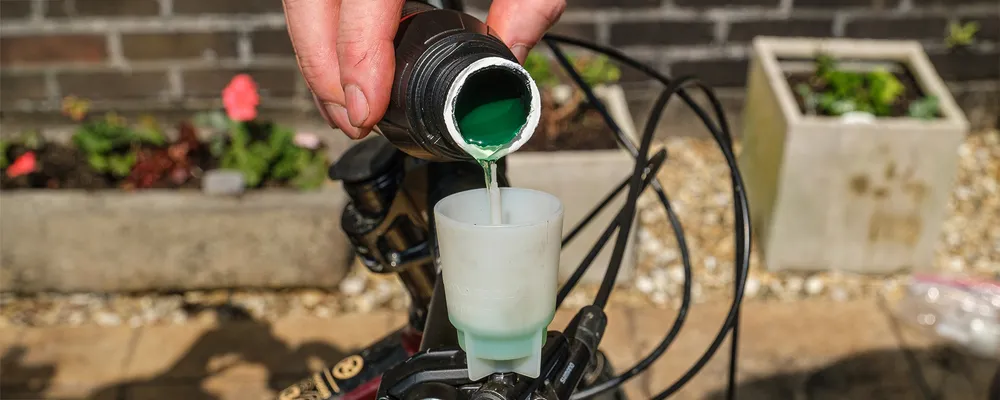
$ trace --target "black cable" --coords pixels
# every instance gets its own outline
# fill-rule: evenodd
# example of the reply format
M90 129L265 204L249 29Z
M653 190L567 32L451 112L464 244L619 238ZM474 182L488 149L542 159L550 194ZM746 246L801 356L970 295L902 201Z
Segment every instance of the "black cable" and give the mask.
M680 250L684 274L682 302L675 320L667 334L656 347L653 351L625 372L606 381L579 391L573 394L571 400L580 400L595 396L620 386L625 382L649 368L667 349L678 336L686 318L690 307L692 282L692 271L689 251L679 218L668 201L665 204L667 216L678 242L678 246Z
M620 222L619 218L624 210L620 210L618 215L611 221L595 244L561 288L557 296L556 307L558 308L589 268L612 235L619 227ZM666 157L666 150L660 150L653 156L647 164L641 190L644 191L655 178ZM630 180L626 179L617 189L609 194L608 199L612 198L620 192ZM593 210L591 214L593 215L606 205L606 202Z
M722 114L721 104L710 89L702 88L714 108L721 126L717 127L709 121L707 114L683 90L677 93L702 120L720 147L729 165L733 183L735 220L738 225L735 237L737 243L735 263L734 280L736 286L734 299L725 323L708 350L691 369L674 384L656 397L664 398L672 394L689 381L708 361L738 322L739 309L741 305L749 261L750 237L749 232L750 226L748 209L742 179L736 166L735 157L732 152L732 141L726 121ZM586 48L606 55L644 72L665 84L669 84L671 80L658 72L634 60L615 50L570 38L548 34L545 41L555 52L559 52L553 42L561 42ZM731 353L730 373L734 374L736 366L735 351ZM613 130L620 131L610 118L606 118ZM628 147L629 141L622 144L631 151L635 146ZM666 195L657 190L662 202ZM577 82L585 91L590 88ZM601 109L599 102L595 102L599 111ZM729 396L735 395L730 387Z

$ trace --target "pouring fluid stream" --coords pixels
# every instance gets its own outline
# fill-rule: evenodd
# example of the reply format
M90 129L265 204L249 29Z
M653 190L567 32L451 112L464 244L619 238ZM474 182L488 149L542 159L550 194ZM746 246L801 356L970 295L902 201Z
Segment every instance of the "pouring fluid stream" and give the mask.
M472 155L483 169L487 191L489 195L491 224L502 225L502 207L500 191L497 178L496 153L510 144L523 124L526 118L526 113L520 99L514 98L500 100L486 103L473 108L458 121L458 126L466 142L479 150Z

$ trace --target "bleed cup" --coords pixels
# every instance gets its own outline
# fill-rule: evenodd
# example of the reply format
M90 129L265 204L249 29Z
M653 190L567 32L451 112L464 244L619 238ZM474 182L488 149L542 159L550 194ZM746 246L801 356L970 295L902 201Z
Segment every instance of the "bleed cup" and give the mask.
M458 331L459 344L467 355L469 379L477 380L494 373L513 372L532 378L540 376L541 351L548 326L554 316L564 207L556 196L541 191L519 188L501 188L503 224L490 224L490 198L486 189L476 189L453 194L439 201L434 208L437 239L449 318Z

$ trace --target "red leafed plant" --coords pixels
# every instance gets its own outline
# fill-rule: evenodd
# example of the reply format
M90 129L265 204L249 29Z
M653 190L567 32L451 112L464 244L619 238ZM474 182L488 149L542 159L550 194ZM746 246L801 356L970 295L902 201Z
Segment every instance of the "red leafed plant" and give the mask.
M128 189L136 189L151 188L166 178L169 185L180 186L192 177L192 169L196 165L189 156L202 145L198 139L194 127L189 122L184 122L179 127L179 139L165 148L149 149L143 149L138 153L136 162L130 174L125 180L124 187Z

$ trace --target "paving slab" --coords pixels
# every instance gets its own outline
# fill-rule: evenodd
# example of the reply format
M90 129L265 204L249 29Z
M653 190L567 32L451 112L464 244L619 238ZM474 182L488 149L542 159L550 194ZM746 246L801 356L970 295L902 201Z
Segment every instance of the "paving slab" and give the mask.
M0 345L4 351L2 399L67 398L116 399L272 399L277 391L320 367L341 359L347 352L371 343L407 321L404 313L376 312L327 318L291 317L269 323L250 321L219 323L213 320L194 320L182 325L156 325L135 329L116 327L39 328L0 332ZM740 355L739 393L741 399L793 399L799 396L821 400L848 398L910 399L920 395L907 359L915 359L930 388L944 392L944 399L983 399L997 362L973 360L915 333L896 327L873 301L834 302L813 300L790 303L747 303L743 312ZM724 319L728 304L713 303L694 306L683 331L662 358L646 373L625 384L630 399L649 399L680 376L706 349ZM601 346L618 372L628 369L660 341L676 315L675 310L612 308L608 310L610 324ZM728 342L706 367L671 399L724 399ZM575 312L561 309L550 327L561 330Z
M121 379L125 374L126 361L133 348L138 331L127 327L80 326L68 327L26 328L13 345L4 350L3 385L4 399L67 398L83 397L100 387Z

